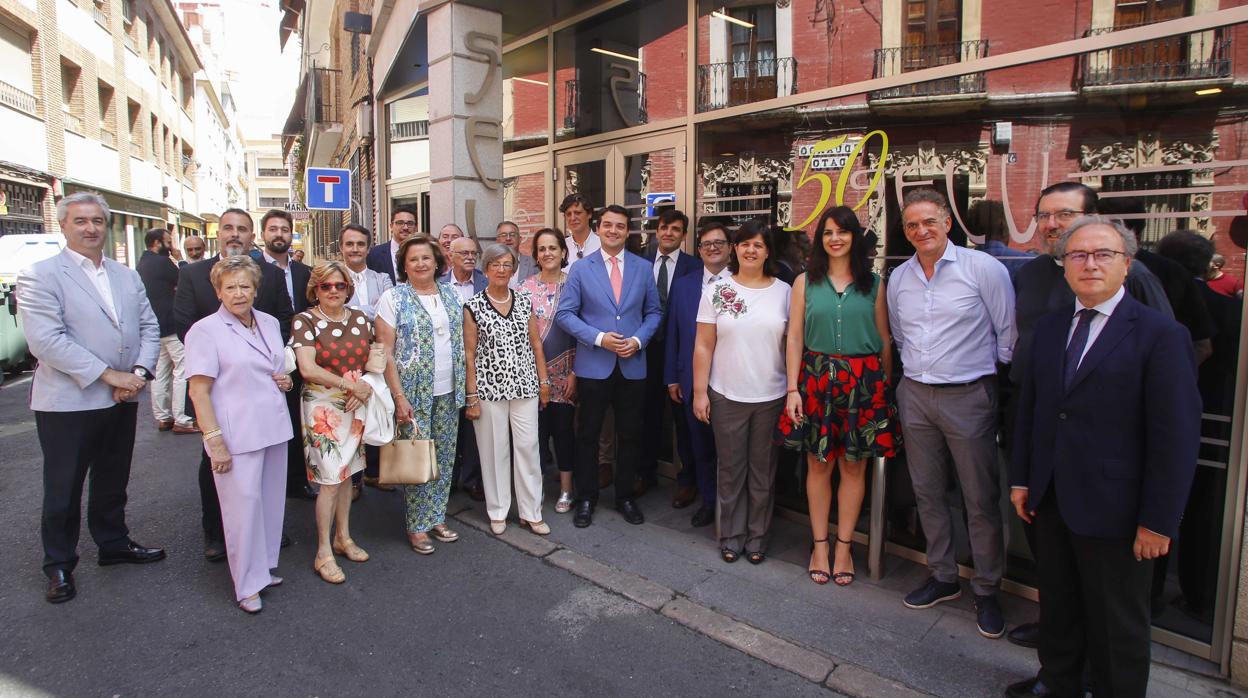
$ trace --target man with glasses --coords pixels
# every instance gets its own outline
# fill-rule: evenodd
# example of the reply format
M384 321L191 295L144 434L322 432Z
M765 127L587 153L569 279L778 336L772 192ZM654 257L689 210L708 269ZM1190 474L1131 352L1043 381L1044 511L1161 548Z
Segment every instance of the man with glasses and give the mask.
M564 216L566 240L569 248L568 271L577 262L601 248L600 237L590 229L593 208L582 195L573 193L565 197L559 208L560 213Z
M536 263L532 257L522 254L519 249L520 233L518 225L512 221L504 220L496 227L496 241L512 249L518 262L508 286L514 289L518 288L521 282L539 271Z
M474 239L466 237L455 237L449 241L449 269L438 281L454 286L464 303L487 287L488 282L484 274L476 268L479 251L477 243ZM482 483L479 457L473 423L465 415L466 409L460 409L455 471L458 477L460 486L466 490L473 501L485 501L485 495ZM442 227L444 232L451 228L459 230L454 224Z
M1099 200L1095 190L1076 182L1060 182L1042 190L1035 209L1035 233L1039 238L1044 252L1023 266L1015 277L1015 321L1018 337L1009 374L1010 398L1019 394L1019 387L1030 366L1033 333L1040 318L1047 314L1068 308L1075 298L1065 279L1061 262L1053 253L1063 233L1079 217L1098 212ZM1125 285L1128 294L1171 318L1173 313L1158 280L1143 264L1132 264L1128 270ZM1015 644L1035 649L1039 641L1039 624L1027 623L1018 626L1009 633L1008 639ZM1006 412L1005 435L1013 436L1014 410L1010 407ZM1034 533L1029 525L1023 529L1034 552Z
M1060 236L1050 254L1061 260L1072 303L1042 317L1034 328L1034 358L1023 375L1010 477L1012 503L1018 516L1034 526L1041 605L1038 676L1007 687L1009 697L1084 695L1084 664L1089 664L1095 695L1145 696L1150 666L1150 591L1154 561L1168 552L1186 504L1199 449L1201 404L1190 337L1184 326L1130 297L1123 287L1138 243L1120 222L1096 215L1077 218Z
M392 211L389 229L391 239L389 245L377 245L369 251L367 259L368 268L387 275L390 279L392 285L396 283L397 279L394 265L399 246L417 231L417 214L415 208L408 206L398 206Z

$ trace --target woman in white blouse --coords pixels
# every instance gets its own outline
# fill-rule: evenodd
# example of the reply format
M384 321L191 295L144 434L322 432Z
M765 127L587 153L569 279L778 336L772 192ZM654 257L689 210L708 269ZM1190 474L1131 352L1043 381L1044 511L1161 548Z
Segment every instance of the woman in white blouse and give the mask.
M743 553L753 565L764 561L774 502L774 485L777 457L772 438L784 403L786 384L784 353L791 287L776 277L772 231L761 221L750 221L732 234L732 256L728 269L733 275L705 289L698 312L693 365L693 412L698 419L711 425L718 455L717 512L721 558L730 564Z

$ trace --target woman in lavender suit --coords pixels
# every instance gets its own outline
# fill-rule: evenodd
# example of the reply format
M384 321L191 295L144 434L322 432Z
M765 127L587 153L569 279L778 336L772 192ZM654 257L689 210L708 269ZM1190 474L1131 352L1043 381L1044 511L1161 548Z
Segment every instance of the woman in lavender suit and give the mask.
M217 312L195 323L187 334L185 345L189 391L212 468L221 507L229 565L240 609L253 614L262 610L259 591L282 582L269 571L277 566L284 511L287 443L293 435L283 393L292 387L291 377L284 371L284 349L277 319L252 308L260 278L260 268L247 256L223 258L212 268L210 278L221 304Z

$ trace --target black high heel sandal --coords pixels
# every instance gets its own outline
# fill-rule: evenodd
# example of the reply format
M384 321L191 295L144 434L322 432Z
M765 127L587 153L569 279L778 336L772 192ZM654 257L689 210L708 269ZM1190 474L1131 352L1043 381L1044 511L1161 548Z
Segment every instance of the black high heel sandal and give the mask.
M727 563L734 563L739 557L739 553L729 548L724 548L720 550L721 559Z
M837 572L832 574L832 580L837 586L846 587L853 583L855 576L855 572ZM838 544L843 544L851 547L851 559L852 557L852 539L847 541L836 538Z
M812 582L821 585L826 585L831 579L829 571L812 568L808 570L808 574ZM813 555L815 545L822 543L828 543L830 539L826 538L818 540L813 540L811 546L811 554Z

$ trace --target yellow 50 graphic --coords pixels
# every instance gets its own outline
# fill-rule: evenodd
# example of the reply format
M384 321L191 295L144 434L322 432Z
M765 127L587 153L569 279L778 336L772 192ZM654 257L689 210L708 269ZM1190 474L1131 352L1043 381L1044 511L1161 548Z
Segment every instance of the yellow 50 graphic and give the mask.
M813 182L818 182L820 187L819 200L807 217L796 226L786 227L787 231L803 230L817 219L828 206L833 193L833 184L830 176L821 172L812 172L812 165L820 154L834 151L847 140L847 135L842 135L835 138L822 140L812 147L801 176L794 188L795 192ZM852 207L855 211L865 203L878 186L884 174L888 152L888 137L882 130L874 130L865 135L853 149L847 158L838 178L835 189L835 205L844 205L844 193L853 167L865 147L874 136L878 136L881 142L881 150L876 170L867 189L857 204Z

